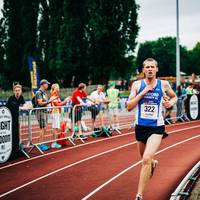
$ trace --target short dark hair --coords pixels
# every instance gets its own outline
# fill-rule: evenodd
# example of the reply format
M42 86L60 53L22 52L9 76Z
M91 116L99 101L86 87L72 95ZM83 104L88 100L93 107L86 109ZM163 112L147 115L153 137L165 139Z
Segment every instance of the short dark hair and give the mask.
M148 59L144 60L143 64L143 68L145 66L146 62L150 61L151 62L155 62L156 66L157 67L158 67L158 63L155 59L151 58L146 58Z

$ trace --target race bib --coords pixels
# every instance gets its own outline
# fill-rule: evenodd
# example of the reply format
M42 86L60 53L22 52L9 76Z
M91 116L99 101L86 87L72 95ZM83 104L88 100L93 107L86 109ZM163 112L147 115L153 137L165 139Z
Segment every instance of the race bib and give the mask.
M152 104L142 104L141 107L141 118L148 119L154 119L154 120L158 118L158 105Z

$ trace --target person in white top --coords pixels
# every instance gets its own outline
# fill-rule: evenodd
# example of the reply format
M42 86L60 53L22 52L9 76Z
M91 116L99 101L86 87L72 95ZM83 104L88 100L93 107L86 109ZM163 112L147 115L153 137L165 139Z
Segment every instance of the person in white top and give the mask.
M104 120L103 109L104 103L108 103L108 99L107 101L105 94L103 92L103 87L102 85L98 85L96 90L92 92L89 98L91 100L86 104L90 105L90 108L92 116L92 127L94 130L95 126L95 120L97 115L99 114L101 126L104 127Z

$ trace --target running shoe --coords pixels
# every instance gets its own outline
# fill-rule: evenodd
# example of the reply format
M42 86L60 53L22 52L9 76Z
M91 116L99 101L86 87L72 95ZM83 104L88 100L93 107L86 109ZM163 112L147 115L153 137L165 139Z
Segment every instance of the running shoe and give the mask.
M43 144L39 145L40 150L45 151L49 149L49 146L45 145L46 144Z
M54 141L51 145L51 148L61 148L63 147L59 144L55 142Z
M40 145L38 146L41 151L43 151L44 150L43 145Z
M43 145L43 150L45 151L50 149L50 147L44 144Z
M139 194L137 194L135 200L142 200L142 196Z

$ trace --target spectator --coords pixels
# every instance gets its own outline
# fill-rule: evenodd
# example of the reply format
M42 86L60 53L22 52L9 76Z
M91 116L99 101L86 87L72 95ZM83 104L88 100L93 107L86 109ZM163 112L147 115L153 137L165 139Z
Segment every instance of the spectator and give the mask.
M107 90L107 94L109 101L110 99L110 103L108 104L109 110L111 116L111 120L112 128L120 129L119 128L119 123L118 114L118 110L119 94L119 90L115 88L115 82L112 82L108 85L111 87Z
M183 107L182 100L182 95L183 97L182 93L183 89L182 91L182 87L180 84L177 88L177 94L176 92L178 100L177 103L177 114L176 115L178 119L178 121L182 121L179 119L182 115L182 105Z
M164 119L168 119L166 120L168 121L165 120L165 124L170 124L168 123L172 124L173 122L171 118L171 114L173 109L173 106L169 107L166 107L165 110L165 115ZM167 97L166 94L163 94L163 100L167 102L168 101L169 101L168 95Z
M18 82L17 84L13 86L13 89L14 95L10 96L7 102L7 104L13 112L16 118L17 117L18 119L19 113L19 109L23 107L25 105L25 101L23 96L22 95L22 87Z
M99 114L101 126L104 127L104 122L103 109L103 105L104 107L103 103L108 103L108 100L106 100L106 97L104 93L103 92L103 87L102 85L98 85L96 90L92 92L89 98L90 102L89 100L88 104L91 105L92 122L92 128L95 129L96 127L95 123L96 117Z
M50 83L47 80L43 79L40 82L40 87L38 91L37 91L35 95L36 107L39 108L41 108L36 110L36 116L39 124L40 130L40 143L43 143L44 141L44 137L46 133L47 120L48 116L47 113L47 109L45 107L51 102L47 100L49 99L48 98L46 92ZM49 148L50 147L44 144L42 144L38 147L42 150L48 150Z
M56 140L56 132L57 134L60 128L60 115L62 111L62 107L58 108L55 106L62 106L66 104L68 100L68 98L67 98L63 101L60 100L59 95L59 84L56 83L51 86L50 96L51 106L53 107L52 112L52 120L53 136L54 138L52 139ZM51 145L52 148L61 148L62 146L56 142L53 142Z
M12 151L14 153L12 159L16 158L20 155L19 152L19 130L18 126L19 110L20 108L24 108L25 106L25 101L22 95L22 87L18 82L17 84L13 86L13 89L14 95L10 96L6 104L6 105L10 110L12 114L12 118L14 123L13 124L12 130L14 130L13 138L13 142Z
M187 85L183 84L182 89L182 98L185 99L187 95L186 86Z
M77 88L73 91L71 99L72 101L72 107L76 106L77 105L86 105L83 100L85 98L87 98L86 87L87 86L83 83L80 83ZM82 137L80 138L84 139L88 138L86 137L82 134L81 126L82 110L81 106L77 106L75 109L75 114L73 117L73 110L71 111L71 115L72 121L74 118L75 122L74 120L74 126L77 122L78 125L78 129L79 133L77 136ZM76 128L74 127L73 127L74 129Z
M188 95L192 95L193 93L193 84L191 82L186 89L187 96Z

